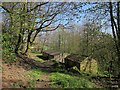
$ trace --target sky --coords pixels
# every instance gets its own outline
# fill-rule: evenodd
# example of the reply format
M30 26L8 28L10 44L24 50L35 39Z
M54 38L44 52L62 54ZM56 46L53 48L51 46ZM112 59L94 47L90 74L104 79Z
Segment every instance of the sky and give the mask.
M88 20L87 19L92 17L93 16L87 13L81 13L80 11L79 16L81 16L81 18L77 18L73 17L73 20L70 21L70 24L74 25L74 24L78 26L84 25L87 21L88 23ZM102 29L100 30L103 32L107 33L112 34L111 26L107 26L107 27L103 25ZM88 9L89 8L95 6L91 4L92 5L88 4L83 7L81 8L84 10ZM65 21L61 21L58 23L66 24L68 22L64 20ZM103 24L105 20L104 19L100 21L101 23L102 24ZM86 18L85 16L88 15L87 17L89 18ZM67 16L64 16L64 18L67 17ZM106 22L110 24L109 25L111 24L108 22ZM59 15L59 17L60 17L60 16ZM68 17L68 18L69 18L70 17Z
M82 25L87 21L85 17L83 17L87 14L83 13L79 13L79 17L80 16L82 17L80 18L73 17L73 20L70 21L70 24L81 25ZM104 32L105 30L106 32L111 34L112 32L111 31L111 27L108 27L106 30L105 27L102 28ZM59 24L59 23L63 24L67 24L67 21L65 20L61 20L63 21L59 21L55 24ZM68 16L59 15L55 18L61 18L61 17L65 19L65 18L69 18L69 16L67 17ZM83 7L82 8L82 9L86 9L92 6L88 4L89 5L87 5ZM2 20L2 16L0 16L0 23ZM38 21L39 21L39 17L38 19L35 20Z

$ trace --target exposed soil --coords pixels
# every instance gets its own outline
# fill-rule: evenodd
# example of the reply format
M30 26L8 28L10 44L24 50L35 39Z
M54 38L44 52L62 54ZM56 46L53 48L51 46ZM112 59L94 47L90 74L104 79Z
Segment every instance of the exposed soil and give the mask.
M14 84L18 82L22 82L25 86L26 82L26 80L27 82L29 78L28 77L27 78L25 74L27 70L26 70L21 66L19 66L15 64L11 65L7 64L2 64L2 69L3 67L2 74L2 87L5 88L10 88L11 87L12 89L13 85Z
M22 84L16 87L20 87L25 88L29 86L29 82L28 81L33 78L28 77L26 72L31 69L35 68L39 68L44 71L47 71L47 75L45 72L45 74L40 76L36 81L35 89L36 88L50 88L49 84L50 82L49 78L49 74L53 71L55 70L53 68L54 62L50 61L47 61L42 63L38 61L36 61L33 59L29 59L28 57L20 56L19 58L20 62L18 63L13 63L12 65L6 64L2 64L2 69L3 67L2 74L2 87L5 88L12 88L14 87L16 83L21 82Z
M39 87L44 88L50 88L49 84L51 81L49 79L49 74L45 74L41 76L40 79L37 79L36 88L41 88Z

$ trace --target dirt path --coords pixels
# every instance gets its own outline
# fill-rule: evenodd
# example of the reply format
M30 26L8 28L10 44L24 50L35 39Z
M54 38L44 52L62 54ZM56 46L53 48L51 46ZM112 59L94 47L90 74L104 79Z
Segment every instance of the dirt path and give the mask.
M2 69L3 67L2 72L2 87L5 88L12 87L10 88L14 87L14 84L18 82L23 82L21 83L26 84L26 80L27 82L29 78L27 78L27 76L25 74L26 71L23 67L15 65L16 64L10 65L6 64L2 64Z
M39 80L38 78L36 85L36 88L50 88L49 84L50 82L49 78L49 74L45 74L41 76Z
M22 57L21 62L17 64L16 63L11 65L5 64L2 65L3 70L2 71L2 87L5 88L21 87L24 88L28 87L29 83L28 82L31 78L27 76L26 72L34 68L38 68L42 70L40 71L46 72L48 73L45 73L42 75L36 80L34 79L36 82L35 88L50 88L49 83L50 83L49 76L52 71L54 71L53 66L54 62L48 61L41 63L37 61L33 60L35 59L30 59L26 57ZM23 84L21 84L17 82L21 82Z

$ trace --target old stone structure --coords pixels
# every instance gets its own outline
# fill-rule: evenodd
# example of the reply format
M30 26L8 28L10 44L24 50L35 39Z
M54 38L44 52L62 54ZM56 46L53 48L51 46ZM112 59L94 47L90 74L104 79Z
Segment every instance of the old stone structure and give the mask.
M44 57L48 60L53 59L59 59L61 54L62 53L52 50L46 50L42 52Z
M43 53L43 57L44 57L48 60L52 60L50 59L55 60L59 62L64 63L64 58L70 54L64 53L63 53L53 50L46 50L41 53Z
M72 54L68 56L65 58L65 64L67 68L71 68L75 66L81 71L87 72L95 74L98 72L98 65L96 60L92 58L87 57L78 55L76 54Z

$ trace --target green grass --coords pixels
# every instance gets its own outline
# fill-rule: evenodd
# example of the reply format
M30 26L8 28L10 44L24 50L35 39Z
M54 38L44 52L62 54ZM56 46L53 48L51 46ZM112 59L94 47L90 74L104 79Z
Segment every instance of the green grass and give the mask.
M44 60L36 56L42 56L42 53L38 52L33 52L30 54L33 54L34 56L31 55L31 58L37 61L44 62L46 62Z
M44 60L38 57L34 58L36 61L45 62Z
M93 88L94 86L95 85L91 82L90 82L88 78L81 77L73 76L66 74L55 72L57 73L52 73L50 76L51 82L52 80L51 86L54 88Z
M38 54L42 54L40 52L33 51L30 53Z
M33 69L29 71L28 72L28 76L33 78L37 78L41 76L43 73L40 69Z
M29 87L28 85L27 90L32 90L32 88L34 88L36 84L36 79L37 79L44 73L39 69L33 69L29 71L28 70L27 74L30 79L27 81L29 83Z

